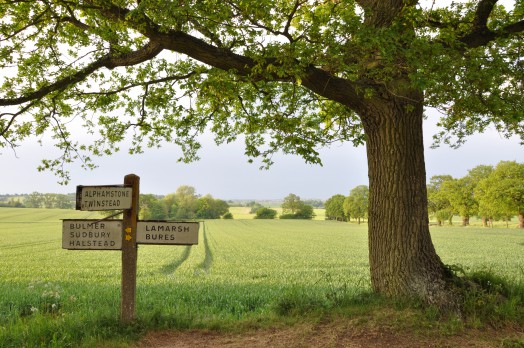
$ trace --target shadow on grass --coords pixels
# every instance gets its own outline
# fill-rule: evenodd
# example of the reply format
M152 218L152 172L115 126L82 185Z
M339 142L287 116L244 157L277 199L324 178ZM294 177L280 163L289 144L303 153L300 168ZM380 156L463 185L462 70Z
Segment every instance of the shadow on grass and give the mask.
M205 223L203 223L203 233L204 239L205 257L202 263L201 263L196 267L201 270L202 270L206 273L208 273L213 264L214 260L213 254L210 247L206 228Z
M162 267L161 272L167 275L174 273L188 258L190 254L191 250L191 245L187 245L183 253L178 259L173 261L173 262Z

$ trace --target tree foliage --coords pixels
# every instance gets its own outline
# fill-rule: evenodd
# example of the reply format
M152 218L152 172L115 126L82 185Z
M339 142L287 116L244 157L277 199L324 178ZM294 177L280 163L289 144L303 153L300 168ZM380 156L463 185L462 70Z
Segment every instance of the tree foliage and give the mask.
M453 177L450 175L437 175L430 178L430 181L427 187L428 195L428 211L436 217L438 225L442 225L443 221L447 221L452 225L453 210L450 201L442 187L445 182L453 180Z
M522 76L521 40L523 7L518 1L510 11L490 0L454 4L443 8L426 8L413 2L348 1L344 2L279 1L177 2L89 0L81 2L0 1L0 36L3 44L0 53L0 68L4 71L0 85L0 146L13 148L26 138L48 134L62 151L61 158L43 160L41 169L51 169L68 180L66 163L80 159L87 168L93 166L93 156L107 155L120 150L119 144L132 132L131 154L167 141L177 143L184 150L183 161L195 160L200 146L197 135L207 129L214 131L217 143L228 142L241 135L245 137L246 153L250 158L262 157L264 165L272 164L271 154L279 150L300 155L309 162L319 163L317 147L343 139L362 145L364 137L361 121L362 98L374 99L382 87L393 91L401 87L393 82L406 74L410 78L404 82L425 91L425 105L443 110L441 140L450 141L453 134L461 142L465 136L493 124L503 135L522 134ZM75 128L69 124L73 118L96 140L91 143L74 135Z
M292 193L289 194L289 195L284 198L284 201L281 206L284 214L288 213L293 214L300 209L300 208L304 203L301 201L300 197Z
M250 210L250 214L257 214L255 213L259 210L257 209L263 208L263 205L257 202L253 202L253 204L248 205L252 208Z
M364 185L359 185L351 190L349 196L345 198L343 205L345 215L348 219L351 218L357 219L358 223L360 224L361 219L367 218L368 214L369 196L369 190L368 186Z
M295 219L310 220L314 218L315 216L314 209L311 205L303 204L293 213L289 213L280 215L279 218L282 219Z
M64 209L73 209L75 205L74 196L64 194L44 193L40 193L35 191L28 195L24 197L24 204L21 203L17 205L15 202L14 205L19 207L24 206L29 208Z
M201 197L196 194L195 187L184 185L178 188L175 193L169 194L163 197L159 197L149 194L140 196L140 218L146 220L166 220L189 219L218 219L229 213L229 205L225 201L213 198L210 194Z
M341 194L337 194L326 200L325 204L325 213L326 219L330 219L342 221L346 221L347 217L344 212L343 204L346 197Z
M265 207L261 207L263 208L259 208L256 212L254 219L275 219L277 215L277 211L273 209Z
M284 202L281 206L284 213L280 217L280 219L306 219L311 220L315 216L313 207L307 204L300 199L300 197L292 193L284 198Z
M441 189L446 197L449 201L452 211L462 217L462 225L465 226L469 224L470 217L478 213L478 204L474 197L474 188L476 183L467 176L459 179L448 180L443 183Z
M448 175L433 176L428 185L428 203L429 211L436 217L439 224L449 216L450 220L454 213L460 214L463 218L463 223L468 220L470 216L476 215L482 218L483 225L487 226L489 221L502 219L508 222L513 216L517 215L519 220L518 227L524 228L523 206L524 198L524 164L513 161L502 161L494 168L490 165L480 165L469 170L466 176L456 179Z
M480 181L477 187L476 194L479 201L479 207L485 215L492 219L506 218L506 220L513 216L517 215L519 220L518 225L520 228L524 228L524 164L513 161L502 161L496 167L487 177Z

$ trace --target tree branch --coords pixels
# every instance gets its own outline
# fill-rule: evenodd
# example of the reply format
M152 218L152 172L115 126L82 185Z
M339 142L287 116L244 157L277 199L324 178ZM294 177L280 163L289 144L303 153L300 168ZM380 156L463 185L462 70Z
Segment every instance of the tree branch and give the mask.
M475 13L475 17L472 24L472 28L471 32L459 38L459 41L465 44L469 48L474 48L486 45L499 38L504 38L516 33L524 32L524 20L511 24L507 25L500 30L496 31L490 30L487 26L487 24L489 17L493 11L498 0L481 0L478 5Z
M161 82L177 81L186 79L198 73L195 70L189 73L184 75L179 75L169 76L157 79L147 81L139 83L135 83L127 85L121 88L104 92L100 91L96 92L88 92L78 93L81 95L113 95L137 87L147 87L154 84L163 83Z
M261 76L253 76L253 68L258 64L251 58L237 54L226 48L217 47L184 32L175 30L167 30L154 23L143 13L134 16L130 16L131 11L113 4L109 7L101 7L97 8L102 15L112 20L124 22L151 40L160 43L165 49L184 54L207 65L227 71L233 70L238 74L255 80L264 78ZM311 65L306 68L305 75L302 79L303 85L313 91L325 97L339 102L356 111L360 109L361 105L357 84L348 80L336 77L321 69ZM282 77L275 74L270 78L280 81L294 81L296 76L286 76ZM267 64L279 65L277 58L265 58ZM404 1L402 0L390 0L394 1Z
M6 133L7 133L17 117L21 115L31 108L34 104L35 103L31 103L25 106L17 112L15 113L1 113L0 116L1 119L4 116L11 116L11 118L4 127L0 129L0 136L5 138L7 140L5 137Z
M75 84L84 80L91 74L101 68L113 69L122 66L130 66L138 64L151 59L161 52L163 48L158 42L150 41L140 49L132 52L115 56L111 55L107 55L91 63L84 68L71 75L67 76L26 95L15 98L4 98L0 99L0 106L19 105L34 100L42 98L51 93Z

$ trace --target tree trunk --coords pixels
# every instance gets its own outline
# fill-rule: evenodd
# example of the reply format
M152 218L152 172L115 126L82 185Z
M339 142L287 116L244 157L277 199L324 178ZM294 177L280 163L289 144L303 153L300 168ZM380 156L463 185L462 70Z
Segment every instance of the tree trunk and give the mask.
M435 304L441 307L456 308L456 301L451 294L449 286L450 274L435 251L429 232L422 123L423 119L423 109L421 104L407 104L406 99L392 97L387 100L374 100L370 102L362 119L367 136L367 153L369 169L370 198L369 207L369 252L372 288L377 292L389 296L406 296L419 298L430 304ZM420 101L423 96L417 95Z
M468 226L469 224L469 216L462 216L462 226Z
M482 216L482 223L483 227L487 227L488 225L486 216Z
M523 211L519 211L518 218L519 221L518 228L524 228L524 213Z

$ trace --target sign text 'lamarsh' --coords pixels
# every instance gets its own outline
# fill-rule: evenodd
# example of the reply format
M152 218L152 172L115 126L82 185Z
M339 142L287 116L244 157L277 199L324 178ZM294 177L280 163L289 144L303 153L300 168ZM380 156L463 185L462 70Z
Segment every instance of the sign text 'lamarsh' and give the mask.
M117 220L106 220L102 221L90 219L82 220L75 220L63 219L62 238L62 248L66 249L85 250L120 250L122 247L122 222Z
M119 210L131 208L132 189L130 187L120 186L77 186L77 210L91 211L110 210Z
M137 226L137 243L144 244L162 244L189 245L198 244L198 238L199 222L181 222L159 221L138 221Z

